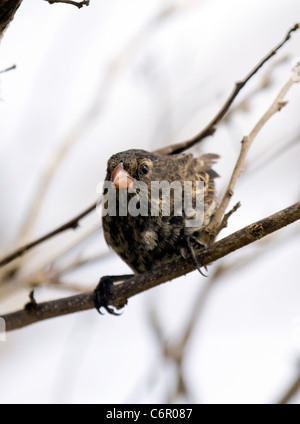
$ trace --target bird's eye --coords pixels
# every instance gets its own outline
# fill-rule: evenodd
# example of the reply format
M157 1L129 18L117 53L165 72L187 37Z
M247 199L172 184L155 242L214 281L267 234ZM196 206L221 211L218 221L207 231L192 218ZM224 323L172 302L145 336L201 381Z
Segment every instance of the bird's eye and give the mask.
M143 164L141 168L142 173L145 175L149 173L149 167L145 164Z

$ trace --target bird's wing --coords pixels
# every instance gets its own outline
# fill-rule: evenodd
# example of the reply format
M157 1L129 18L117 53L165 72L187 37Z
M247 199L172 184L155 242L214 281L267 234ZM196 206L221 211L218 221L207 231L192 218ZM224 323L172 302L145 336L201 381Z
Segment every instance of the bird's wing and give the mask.
M220 177L212 168L213 164L215 164L220 155L208 153L206 154L201 154L198 158L193 158L188 169L188 175L191 180L202 180L207 183L215 178Z

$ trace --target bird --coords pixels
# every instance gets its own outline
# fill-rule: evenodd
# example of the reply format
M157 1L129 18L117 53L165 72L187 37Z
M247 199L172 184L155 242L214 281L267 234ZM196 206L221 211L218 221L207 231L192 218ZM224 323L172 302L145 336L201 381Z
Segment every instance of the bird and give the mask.
M166 155L135 149L125 151L115 154L108 160L105 180L108 184L103 193L103 207L105 211L102 216L103 233L107 244L125 261L135 274L151 271L175 260L181 256L185 258L190 254L198 270L202 273L201 268L197 261L193 248L203 248L201 241L201 234L209 224L217 206L214 181L219 175L211 168L220 155L209 153L204 153L196 157L189 153ZM95 303L96 309L100 312L102 305L109 313L114 313L113 309L108 306L109 292L109 285L116 281L131 277L133 275L103 277L95 290L96 298ZM201 219L197 221L196 210L197 199L202 211ZM203 192L198 192L196 186L197 182L202 184ZM135 207L135 213L130 213L130 201ZM169 192L163 192L163 184L170 188ZM159 187L155 197L153 187ZM182 191L176 192L181 187Z

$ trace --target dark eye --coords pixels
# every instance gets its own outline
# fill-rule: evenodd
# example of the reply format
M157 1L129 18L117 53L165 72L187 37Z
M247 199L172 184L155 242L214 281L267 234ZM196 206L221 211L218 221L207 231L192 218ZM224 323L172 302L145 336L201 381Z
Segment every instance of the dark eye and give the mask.
M142 164L141 170L144 175L148 174L149 172L149 168L145 163L143 166Z

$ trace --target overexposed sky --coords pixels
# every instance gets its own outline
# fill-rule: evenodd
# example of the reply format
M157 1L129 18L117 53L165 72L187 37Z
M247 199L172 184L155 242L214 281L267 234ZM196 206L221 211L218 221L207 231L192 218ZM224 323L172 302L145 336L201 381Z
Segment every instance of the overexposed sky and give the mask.
M299 0L228 0L147 1L143 0L91 0L90 6L79 10L69 5L51 5L41 0L25 0L0 44L0 70L16 64L16 70L0 75L0 206L0 256L19 245L22 225L40 184L53 161L57 164L36 216L26 235L27 241L52 229L74 216L95 200L97 183L104 178L107 161L111 154L131 148L152 149L196 135L215 114L237 81L245 76L262 57L282 39L290 27L300 20ZM149 305L157 309L158 318L167 337L172 341L180 336L198 292L207 282L195 272L130 300L121 317L99 316L93 311L52 320L9 334L5 343L0 343L0 403L60 402L81 403L163 402L174 384L174 368L161 357L160 348L149 323ZM184 373L195 402L220 403L263 403L276 401L296 374L300 348L299 325L299 225L295 224L276 235L270 245L250 246L231 255L225 263L241 260L250 253L259 252L258 260L225 277L210 291L185 357ZM288 94L289 105L267 123L250 149L248 165L237 186L233 202L241 201L242 207L232 218L225 235L291 204L299 198L300 159L299 141L287 147L299 134L300 87L298 83ZM292 64L300 54L300 31L248 85L239 98L244 99L257 89L266 75L271 75L271 85L250 98L247 110L239 110L227 124L220 127L215 136L202 144L201 151L218 153L222 157L215 168L221 177L217 182L219 192L226 185L238 154L242 137L248 134L289 77ZM92 287L102 275L128 272L128 267L113 253L108 259L67 275L66 282ZM61 236L29 255L24 264L24 276L36 272L60 250L80 238L80 231ZM77 251L85 257L107 251L100 230ZM4 299L0 311L5 312L20 308L26 301L29 289L25 288ZM60 297L70 292L45 287L36 290L37 301ZM99 226L100 216L83 223L83 230ZM56 156L63 145L67 153ZM210 266L209 275L213 274L214 266ZM284 153L273 157L281 149Z

